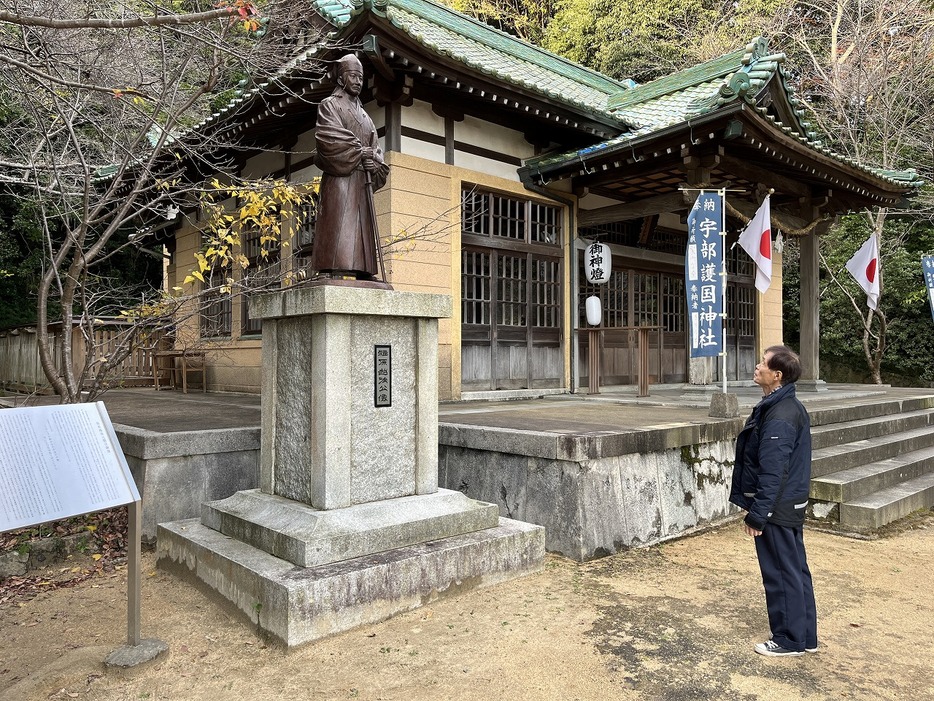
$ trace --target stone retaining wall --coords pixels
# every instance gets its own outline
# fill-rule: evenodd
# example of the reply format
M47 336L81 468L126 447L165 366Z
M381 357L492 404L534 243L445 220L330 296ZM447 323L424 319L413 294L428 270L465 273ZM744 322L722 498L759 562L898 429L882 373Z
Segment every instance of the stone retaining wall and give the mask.
M529 432L499 432L462 426L442 426L438 480L445 488L460 490L472 498L498 504L502 516L546 527L546 549L581 561L608 555L624 549L654 543L715 523L737 512L728 502L736 432L742 424L730 421L699 426L690 425L653 432L577 437L556 443L553 435L535 445ZM625 447L655 444L656 450L625 451ZM512 437L513 449L506 448Z
M142 541L148 543L155 542L158 523L173 521L200 516L202 502L226 498L241 490L257 488L259 480L260 427L221 429L202 431L162 433L116 424L114 428L142 498Z

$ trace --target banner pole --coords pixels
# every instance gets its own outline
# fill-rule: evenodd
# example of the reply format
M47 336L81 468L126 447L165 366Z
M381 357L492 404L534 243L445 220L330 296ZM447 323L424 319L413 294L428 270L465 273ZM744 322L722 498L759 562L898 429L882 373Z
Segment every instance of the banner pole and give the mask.
M726 190L721 188L719 192L721 197L720 227L721 245L722 307L721 341L722 355L722 365L721 370L723 394L727 394L727 336L726 332L727 320L727 293L726 242L725 217L726 209Z

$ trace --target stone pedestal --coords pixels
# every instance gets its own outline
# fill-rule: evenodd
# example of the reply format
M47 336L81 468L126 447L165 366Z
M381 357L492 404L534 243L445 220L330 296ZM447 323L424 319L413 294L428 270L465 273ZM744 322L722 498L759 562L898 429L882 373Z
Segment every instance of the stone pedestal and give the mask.
M252 316L263 319L262 441L259 489L325 509L340 508L369 501L437 491L437 433L438 319L451 316L449 296L323 285L261 296L251 304ZM375 396L378 378L385 394L382 402Z
M411 608L442 593L493 583L539 569L544 557L544 529L499 518L497 506L469 499L459 492L438 489L437 392L438 319L450 316L450 297L330 284L271 293L252 300L251 316L263 319L263 368L260 488L202 505L202 518L159 525L159 566L206 583L264 629L288 645L296 645Z
M715 381L715 364L718 358L701 357L697 358L689 358L688 373L689 385L704 387L712 385Z

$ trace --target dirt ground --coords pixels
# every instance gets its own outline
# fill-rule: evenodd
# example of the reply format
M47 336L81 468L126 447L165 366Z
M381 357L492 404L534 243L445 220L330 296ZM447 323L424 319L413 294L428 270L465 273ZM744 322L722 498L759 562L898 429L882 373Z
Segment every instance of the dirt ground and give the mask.
M155 568L153 553L145 554L143 568L142 635L167 642L170 652L131 672L105 669L102 659L126 640L125 570L93 576L78 585L0 604L0 697L6 701L56 699L132 700L283 699L531 699L722 700L934 699L934 598L931 594L931 564L934 560L934 519L928 514L883 537L862 541L815 530L806 534L818 602L820 651L795 659L763 658L751 649L768 635L763 595L752 544L736 521L709 532L583 564L550 556L542 572L505 584L439 600L376 625L367 625L291 651L269 644L249 623L196 589ZM81 567L80 555L74 558L58 567Z

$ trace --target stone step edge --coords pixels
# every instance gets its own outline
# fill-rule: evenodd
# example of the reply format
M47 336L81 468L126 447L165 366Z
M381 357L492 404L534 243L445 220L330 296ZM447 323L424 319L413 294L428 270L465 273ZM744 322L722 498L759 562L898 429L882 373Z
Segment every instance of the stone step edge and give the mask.
M829 430L812 431L812 443L815 451L867 440L873 440L885 436L891 436L920 429L928 429L934 431L934 411L928 416L920 416L892 415L882 421L864 422L858 421L824 427Z
M544 529L539 526L501 518L495 528L315 568L301 568L209 529L196 519L159 524L157 567L208 589L218 597L230 603L252 623L290 647L306 643L362 625L379 622L394 614L415 608L437 598L495 584L540 570L545 562Z
M917 427L934 425L934 409L920 409L906 412L891 413L859 419L853 419L837 422L812 426L812 436L830 434L864 426L872 426L876 428L907 419L914 419L920 421L926 418L927 420Z
M919 477L842 504L840 508L840 523L855 529L877 528L902 518L915 510L934 506L934 472Z
M928 447L882 460L876 461L811 478L812 491L815 483L826 485L828 489L841 488L863 481L871 481L883 474L903 469L910 469L929 461L930 465L923 466L920 476L934 471L934 447ZM813 496L824 501L848 501L880 490L871 490L838 499L824 496ZM907 480L899 480L888 484L884 489Z
M832 406L811 406L808 410L811 417L813 426L819 426L832 425L840 422L830 421L825 423L824 418L842 411L847 412L851 411L863 414L862 419L876 418L914 411L922 411L928 409L934 409L934 397L928 396L917 396L908 398L887 400L872 404L864 404L854 405L844 404Z
M929 473L924 475L902 482L882 490L845 502L843 505L852 508L881 508L895 503L904 498L912 495L923 489L934 488L934 473Z
M931 441L930 445L934 445L934 432L928 427L920 427L906 431L824 447L814 450L812 454L812 463L826 461L840 456L857 452L866 451L881 447L892 448L912 439L929 437ZM830 474L827 472L822 472L820 476ZM894 457L892 454L885 457Z

